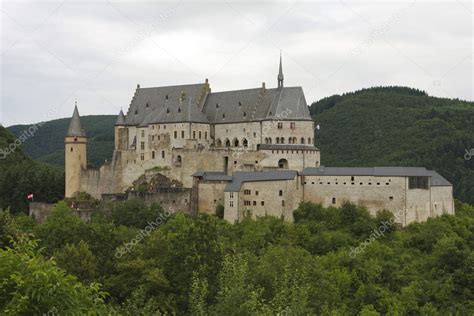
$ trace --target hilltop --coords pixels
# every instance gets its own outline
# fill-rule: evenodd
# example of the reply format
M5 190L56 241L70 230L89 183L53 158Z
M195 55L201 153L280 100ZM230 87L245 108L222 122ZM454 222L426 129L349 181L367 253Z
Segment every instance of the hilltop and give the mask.
M459 199L474 204L474 157L468 161L464 156L474 145L474 103L465 101L433 97L420 90L401 87L376 87L345 94L332 96L313 103L309 109L313 118L320 126L320 130L315 132L316 146L321 148L321 164L331 166L422 166L436 170L454 184L455 196Z
M28 138L23 145L25 153L36 160L58 166L64 166L64 140L69 124L70 118L64 118L46 122L39 128L34 137ZM110 159L112 155L114 144L114 124L117 117L114 115L93 115L91 116L85 116L81 117L82 126L86 131L88 139L88 145L87 149L88 163L93 166L99 166L103 163L105 159ZM20 135L30 125L14 125L7 128L16 136Z

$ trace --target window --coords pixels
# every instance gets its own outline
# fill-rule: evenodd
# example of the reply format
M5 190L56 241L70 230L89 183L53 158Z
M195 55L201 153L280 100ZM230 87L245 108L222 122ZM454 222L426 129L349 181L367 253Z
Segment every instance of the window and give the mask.
M351 180L353 183L354 180L354 176L351 176Z
M264 206L264 201L261 201L261 206Z
M234 192L230 192L230 198L233 199L234 197Z
M428 177L409 177L409 189L428 189Z
M245 207L246 206L250 206L251 204L251 202L246 200L244 202Z
M285 201L283 199L282 201L282 207L286 206L285 205Z
M181 131L181 138L183 138L184 140L185 136L185 132L183 131Z
M284 128L283 127L283 123L282 122L278 122L277 124L277 128L280 129Z
M259 192L257 191L255 191L255 195L258 196L259 194Z
M144 137L145 136L145 132L143 129L141 132L141 137Z
M206 132L205 132L204 137L207 141L207 137L208 133Z
M336 199L334 196L332 199L332 204L336 204Z
M174 131L174 137L176 140L177 136L177 131Z
M279 190L279 196L282 196L283 195L283 191L281 190Z
M193 131L193 139L196 139L196 131Z
M202 137L202 133L200 130L198 133L199 137L200 140Z
M149 108L149 103L147 101L146 105L146 108Z
M144 159L144 153L143 154L142 152L140 157L142 162Z
M305 139L302 137L300 141L302 143L300 144L305 144Z
M165 151L162 151L161 153L162 155L163 160L165 157Z
M234 207L234 201L230 201L229 204L230 207Z
M290 129L295 129L295 122L290 122Z
M140 145L141 150L144 150L145 148L145 142L141 142Z
M256 201L253 201L253 206L256 206Z
M73 147L72 148L71 146L70 151L73 152Z
M244 195L250 195L251 194L251 190L246 189L245 191L244 189Z
M389 199L391 201L393 201L393 196L390 196Z
M168 96L167 94L165 97L165 98L167 101L169 97Z
M217 102L216 104L216 109L220 108L219 107L219 104Z
M155 157L155 151L152 151L152 159L156 158Z

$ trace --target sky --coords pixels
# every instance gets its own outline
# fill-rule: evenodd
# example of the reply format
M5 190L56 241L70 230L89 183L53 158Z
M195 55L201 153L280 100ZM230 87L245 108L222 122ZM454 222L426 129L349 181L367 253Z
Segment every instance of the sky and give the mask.
M374 86L400 85L421 89L434 96L473 101L473 2L463 0L441 1L408 0L404 1L192 1L118 1L114 0L90 1L71 0L49 1L1 1L0 121L1 125L27 124L71 116L76 101L81 115L114 114L127 109L137 85L146 87L201 83L208 77L212 91L221 91L260 87L265 81L267 88L276 87L279 58L281 52L286 86L303 86L308 104L325 97Z

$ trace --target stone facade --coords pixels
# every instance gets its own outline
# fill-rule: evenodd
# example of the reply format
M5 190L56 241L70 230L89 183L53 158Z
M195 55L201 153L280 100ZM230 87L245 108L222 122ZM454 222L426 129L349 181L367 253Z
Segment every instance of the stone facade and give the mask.
M328 206L339 206L346 201L367 207L371 213L384 209L404 214L396 220L404 225L414 221L423 221L430 217L454 212L451 184L434 171L417 168L320 168L320 150L314 146L314 125L301 87L284 87L281 63L277 88L269 89L263 84L259 88L212 93L208 80L201 84L136 89L126 115L120 110L115 127L115 149L111 160L98 169L86 168L86 137L81 125L76 106L65 141L66 159L66 196L70 197L77 192L84 191L97 198L128 192L137 180L156 172L180 186L161 187L142 196L146 200L162 203L166 207L192 213L214 213L219 203L225 206L224 218L232 222L240 220L247 214L254 217L269 215L292 220L292 213L302 201L309 201Z

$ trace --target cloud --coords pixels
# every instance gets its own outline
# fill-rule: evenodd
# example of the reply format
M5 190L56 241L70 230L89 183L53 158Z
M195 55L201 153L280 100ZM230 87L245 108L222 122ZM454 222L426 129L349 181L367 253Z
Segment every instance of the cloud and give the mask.
M303 86L309 103L327 96L376 85L406 85L425 90L431 95L472 100L472 4L465 1L402 1L388 2L346 1L333 2L265 1L260 2L208 1L131 2L110 0L102 2L78 1L37 2L19 1L4 2L2 7L1 74L0 122L5 125L36 122L53 107L57 117L70 117L76 99L82 114L116 114L122 108L127 109L137 83L144 87L202 82L208 77L213 91L258 87L264 80L268 87L275 86L279 51L283 50L285 82L287 86Z

